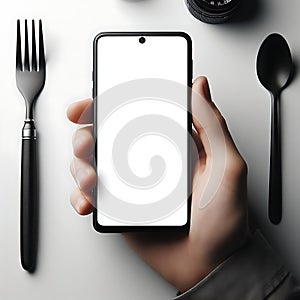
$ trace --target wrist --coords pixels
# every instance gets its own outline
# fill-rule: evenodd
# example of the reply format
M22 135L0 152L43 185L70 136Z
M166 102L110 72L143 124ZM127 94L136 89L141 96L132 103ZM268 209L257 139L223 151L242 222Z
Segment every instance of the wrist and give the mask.
M177 268L177 271L173 279L172 283L175 288L182 293L186 292L197 284L205 278L212 272L216 269L223 263L237 252L247 244L251 237L249 230L247 230L244 234L237 239L232 240L225 246L215 253L208 251L208 255L204 255L199 257L199 250L193 255L194 250L200 248L198 247L192 246L190 251L190 261L183 266Z

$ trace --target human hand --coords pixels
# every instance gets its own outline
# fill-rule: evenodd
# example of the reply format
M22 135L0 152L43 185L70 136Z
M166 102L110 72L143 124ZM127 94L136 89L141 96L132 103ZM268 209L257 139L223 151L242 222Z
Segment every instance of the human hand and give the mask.
M246 196L246 178L247 168L245 162L239 153L231 137L224 119L212 101L206 78L200 77L193 83L193 92L198 94L205 99L205 103L197 102L197 97L192 98L193 123L196 130L193 135L196 145L198 145L199 157L195 164L193 182L191 221L190 229L188 233L179 232L173 235L160 233L151 234L139 233L126 233L125 237L131 246L146 262L179 290L183 293L201 280L245 243L249 235ZM71 203L80 215L89 214L93 209L93 200L91 192L97 181L97 175L91 164L94 147L91 125L77 130L73 138L74 158L71 164L71 172L79 187L71 194ZM203 208L199 209L199 201L211 172L211 168L219 168L212 163L215 155L206 133L217 126L221 126L225 138L226 158L224 173L221 184L209 204ZM73 123L88 124L92 123L91 104L93 100L89 99L72 104L68 110L68 117ZM202 114L203 105L209 105L218 118L206 120L205 129L200 125ZM214 139L220 138L217 134Z

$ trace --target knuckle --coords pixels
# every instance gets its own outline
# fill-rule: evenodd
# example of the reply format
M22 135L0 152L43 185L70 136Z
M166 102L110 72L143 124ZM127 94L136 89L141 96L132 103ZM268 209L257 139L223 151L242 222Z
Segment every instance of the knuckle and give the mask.
M217 107L214 103L212 103L213 109L215 113L218 120L222 127L227 127L227 125L226 121L224 117Z
M241 157L240 157L237 163L237 169L240 174L247 174L248 172L248 167L246 161Z
M77 137L77 131L79 130L77 130L73 133L72 138L73 148L74 146L74 144Z
M72 159L69 165L69 169L72 175L74 172L74 159Z
M234 154L236 155L231 155L231 156L227 161L226 170L231 174L229 175L237 177L246 176L248 172L248 167L246 161L238 154Z
M222 127L223 127L227 128L227 124L225 119L222 114L221 114L218 110L217 115L218 120Z

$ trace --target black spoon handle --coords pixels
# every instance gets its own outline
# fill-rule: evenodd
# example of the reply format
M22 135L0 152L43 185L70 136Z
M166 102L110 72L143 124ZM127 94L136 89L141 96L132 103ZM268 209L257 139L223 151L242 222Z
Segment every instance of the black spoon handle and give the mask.
M33 121L27 122L23 128L22 148L21 177L21 233L21 262L24 269L30 272L34 271L36 264L37 251L38 231L38 189L37 182L38 184L37 175L37 152L35 132Z
M269 217L270 221L274 224L279 224L281 220L282 216L282 187L281 164L281 139L280 116L280 105L279 96L275 96L271 93L271 138L270 161L269 188Z

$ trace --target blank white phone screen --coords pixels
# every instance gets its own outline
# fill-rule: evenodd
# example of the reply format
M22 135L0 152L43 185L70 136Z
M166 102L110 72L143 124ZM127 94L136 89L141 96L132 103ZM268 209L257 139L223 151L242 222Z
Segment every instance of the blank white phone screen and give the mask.
M146 95L142 98L134 99L110 99L106 94L113 95L114 91L122 93L122 89L130 88L138 80L149 80L150 85L152 79L160 80L168 80L182 85L182 89L187 89L188 67L188 42L184 36L169 36L149 35L145 34L142 39L140 35L123 35L101 36L97 42L97 69L97 170L98 175L97 198L97 219L99 224L103 226L184 226L188 220L188 134L187 93L183 93L185 108L179 107L163 99L155 99Z

